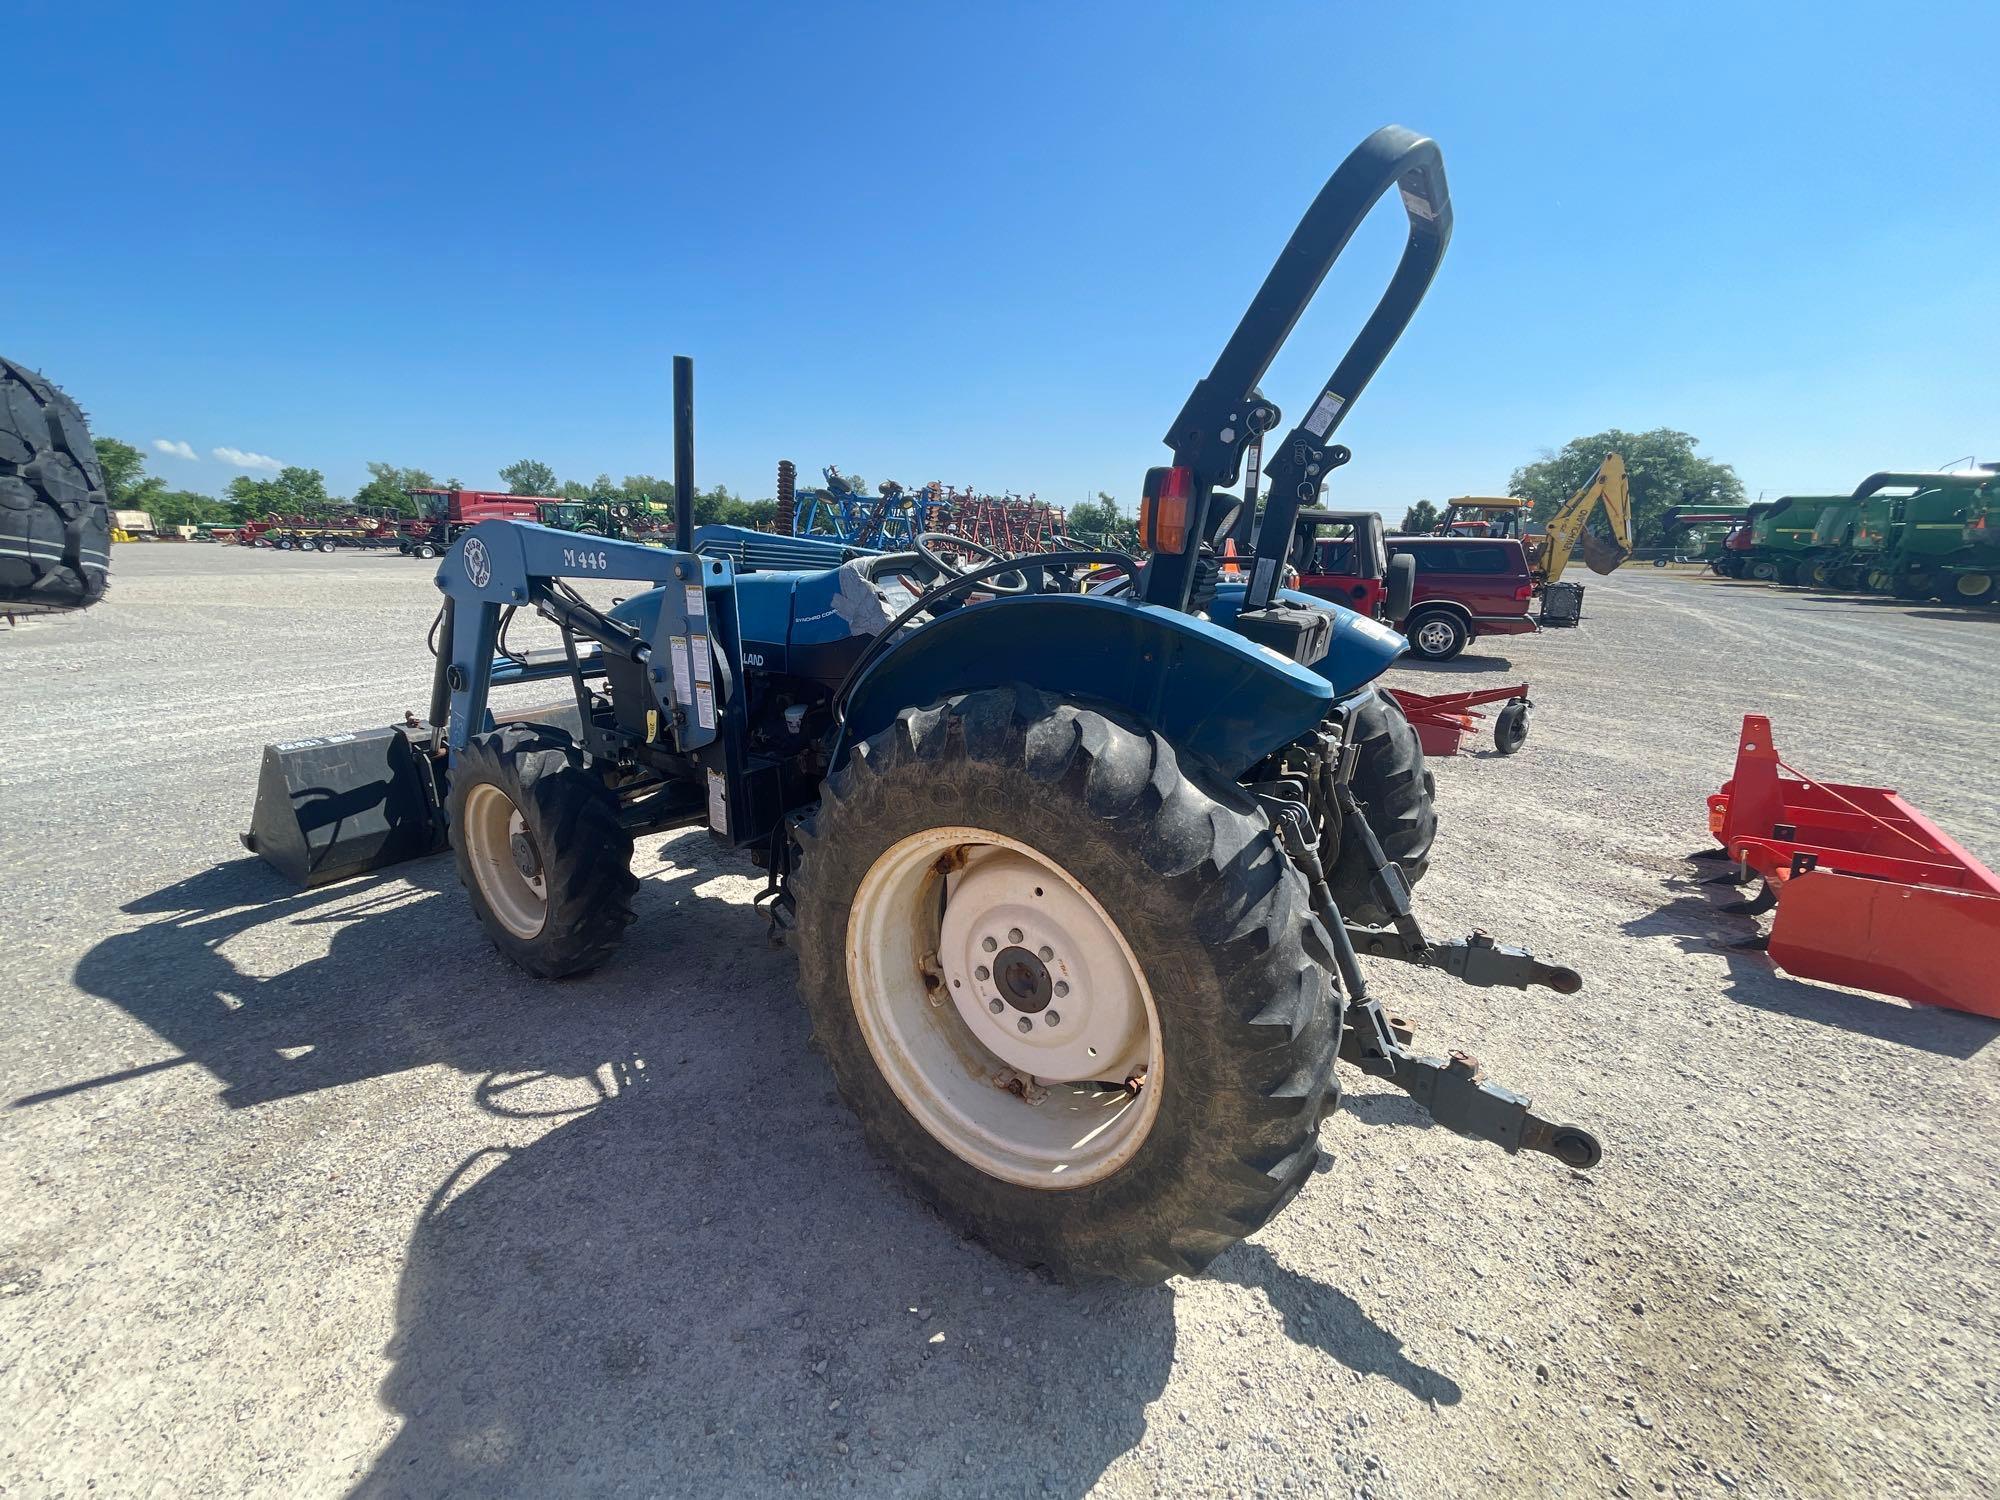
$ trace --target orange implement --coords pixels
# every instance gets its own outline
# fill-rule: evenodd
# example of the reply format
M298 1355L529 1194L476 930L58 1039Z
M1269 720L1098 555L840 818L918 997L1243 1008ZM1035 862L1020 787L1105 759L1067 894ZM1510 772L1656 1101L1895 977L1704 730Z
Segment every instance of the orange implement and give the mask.
M1710 829L1730 857L1762 877L1778 901L1768 949L1777 965L1795 975L2000 1019L2000 878L1891 789L1815 781L1785 763L1774 749L1769 719L1751 714L1744 719L1733 777L1709 801Z

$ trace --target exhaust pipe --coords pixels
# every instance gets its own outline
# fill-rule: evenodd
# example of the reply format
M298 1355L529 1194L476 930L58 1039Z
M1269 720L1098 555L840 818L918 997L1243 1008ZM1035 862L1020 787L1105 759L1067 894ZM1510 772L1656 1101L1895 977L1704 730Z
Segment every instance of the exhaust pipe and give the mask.
M675 548L684 552L692 550L694 485L693 412L693 362L690 356L675 355L673 361L674 422Z

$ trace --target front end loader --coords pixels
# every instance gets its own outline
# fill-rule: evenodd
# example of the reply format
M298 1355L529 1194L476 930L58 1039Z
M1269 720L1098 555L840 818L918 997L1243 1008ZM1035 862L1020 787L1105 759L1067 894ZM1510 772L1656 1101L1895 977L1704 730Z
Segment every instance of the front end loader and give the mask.
M659 549L502 520L478 524L444 558L431 715L356 755L355 785L318 788L354 820L366 782L415 787L407 808L450 844L474 913L498 949L532 974L562 979L610 959L633 917L632 836L697 826L762 867L773 926L798 953L800 993L836 1084L874 1146L929 1204L1003 1255L1072 1278L1158 1279L1198 1270L1285 1207L1313 1172L1320 1123L1339 1103L1338 1061L1404 1089L1448 1129L1583 1170L1601 1156L1591 1133L1541 1116L1462 1053L1428 1056L1372 992L1366 964L1379 958L1441 970L1473 985L1577 989L1579 976L1479 934L1453 942L1428 936L1411 907L1436 824L1412 726L1375 682L1405 643L1387 626L1281 587L1296 516L1349 454L1333 434L1416 310L1448 242L1452 214L1436 145L1388 127L1353 151L1316 198L1227 345L1167 433L1173 460L1147 474L1141 520L1147 560L1105 548L1010 557L930 533L891 553L716 527L693 533L692 366L676 360L675 478L685 550ZM1277 444L1248 521L1211 503L1281 416L1257 384L1362 218L1393 189L1409 226L1390 288L1302 420ZM490 709L493 688L530 680L567 685L564 712L501 723ZM560 650L506 651L507 621L524 610L555 624ZM578 583L642 587L608 609L586 599ZM1223 573L1223 538L1251 540Z

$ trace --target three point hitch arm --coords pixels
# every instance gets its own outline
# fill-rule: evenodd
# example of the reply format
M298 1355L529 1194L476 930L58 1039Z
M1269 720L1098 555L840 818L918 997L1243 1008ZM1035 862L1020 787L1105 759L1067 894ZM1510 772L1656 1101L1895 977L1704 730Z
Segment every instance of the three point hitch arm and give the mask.
M1400 869L1387 857L1350 788L1343 781L1337 788L1344 823L1355 831L1372 866L1375 898L1392 914L1392 925L1383 929L1352 925L1341 918L1331 893L1308 817L1298 803L1280 803L1272 808L1281 839L1308 877L1314 909L1329 937L1331 959L1346 995L1340 1054L1342 1060L1407 1092L1440 1125L1466 1136L1493 1142L1511 1153L1527 1150L1549 1153L1573 1169L1586 1170L1601 1161L1602 1145L1588 1130L1535 1116L1530 1100L1486 1080L1477 1059L1457 1050L1441 1060L1412 1050L1413 1026L1402 1018L1386 1014L1370 994L1357 952L1440 970L1474 986L1545 987L1565 995L1581 989L1581 978L1573 969L1543 964L1524 950L1497 944L1482 931L1457 941L1433 942L1423 934L1412 911L1409 887Z

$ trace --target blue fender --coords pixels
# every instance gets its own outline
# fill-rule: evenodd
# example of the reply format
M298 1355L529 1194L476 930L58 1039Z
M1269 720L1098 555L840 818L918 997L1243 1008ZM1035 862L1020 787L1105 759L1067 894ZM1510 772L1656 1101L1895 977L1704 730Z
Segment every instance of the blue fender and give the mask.
M1023 683L1067 700L1092 700L1123 708L1181 748L1206 756L1233 779L1321 721L1335 699L1330 680L1240 636L1195 616L1123 599L1082 594L994 599L950 612L912 632L873 665L851 692L835 764L844 760L848 746L889 726L901 711L979 688Z
M1388 626L1343 606L1293 590L1281 590L1278 597L1283 603L1318 608L1334 617L1333 637L1328 653L1310 669L1327 680L1342 699L1377 679L1407 648L1407 638ZM1227 627L1235 620L1246 591L1244 584L1222 583L1209 609L1210 617Z

